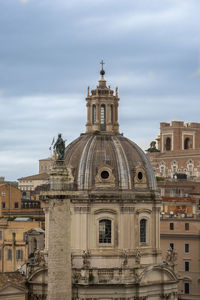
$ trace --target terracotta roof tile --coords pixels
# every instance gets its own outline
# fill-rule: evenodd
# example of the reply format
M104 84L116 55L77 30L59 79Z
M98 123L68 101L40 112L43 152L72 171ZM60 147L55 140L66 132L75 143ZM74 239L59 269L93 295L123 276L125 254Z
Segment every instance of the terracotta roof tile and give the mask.
M17 180L48 180L50 176L49 174L45 173L42 173L38 174L25 177L22 177Z
M162 197L163 202L184 202L188 204L188 205L192 203L195 203L196 202L195 198L187 197Z
M6 286L7 286L9 282L10 283L16 285L16 286L25 287L25 278L18 272L7 272L5 273L0 273L0 289L1 289Z

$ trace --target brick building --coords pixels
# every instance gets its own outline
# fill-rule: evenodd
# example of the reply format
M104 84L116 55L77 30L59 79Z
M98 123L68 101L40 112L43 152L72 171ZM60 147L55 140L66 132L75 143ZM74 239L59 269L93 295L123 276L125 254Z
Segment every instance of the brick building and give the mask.
M0 184L0 216L2 216L6 213L8 216L12 214L13 211L16 211L20 209L21 207L21 192L20 190L9 183L4 183Z
M153 167L155 172L155 175L167 178L172 178L178 174L186 174L187 178L194 179L200 181L200 123L185 123L181 121L173 121L170 123L160 123L160 135L157 140L158 142L158 151L149 151L148 156Z
M200 291L200 216L199 206L200 192L199 182L193 181L173 179L169 180L165 179L164 181L158 181L158 189L161 195L162 195L163 205L161 213L161 247L163 255L163 259L165 259L166 254L170 248L177 252L177 261L176 270L178 273L180 278L178 295L179 293L179 299L188 299L195 300L199 299Z
M39 220L44 220L44 214L43 210L41 206L41 202L39 201L39 197L33 197L33 200L30 195L23 194L24 192L8 183L2 183L4 184L0 184L0 216L8 218L9 217L28 217Z
M177 252L177 262L176 271L178 271L179 277L181 280L179 282L179 290L178 288L179 299L195 300L199 299L200 291L200 229L200 219L192 214L190 218L182 214L177 215L172 213L171 203L169 203L170 211L166 214L162 216L161 223L161 247L163 255L163 259L165 259L166 254L169 249L170 248ZM188 203L185 203L186 208Z

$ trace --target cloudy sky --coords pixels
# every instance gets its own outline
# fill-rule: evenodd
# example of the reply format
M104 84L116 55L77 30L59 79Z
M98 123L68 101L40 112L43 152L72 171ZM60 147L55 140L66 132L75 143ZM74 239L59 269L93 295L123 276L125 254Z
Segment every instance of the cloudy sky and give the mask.
M120 105L119 111L120 131L140 145L143 149L147 149L149 144L159 134L159 122L164 121L179 120L200 122L199 110L200 106L200 0L194 0L77 0L0 0L0 164L0 176L5 176L7 180L15 180L20 177L38 173L38 160L49 156L49 147L53 137L62 132L65 139L69 142L76 138L81 132L85 132L86 115L85 98L88 86L94 88L99 80L100 60L104 59L106 72L105 79L112 88L119 87Z

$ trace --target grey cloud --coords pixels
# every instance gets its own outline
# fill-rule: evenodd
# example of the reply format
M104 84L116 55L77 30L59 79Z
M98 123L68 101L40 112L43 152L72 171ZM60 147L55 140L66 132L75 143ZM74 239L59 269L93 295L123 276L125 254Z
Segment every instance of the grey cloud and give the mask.
M119 114L121 131L144 147L159 133L159 122L174 119L179 119L187 121L199 121L198 111L199 105L199 63L200 47L199 32L200 24L199 15L200 3L194 0L187 1L169 0L164 1L156 0L129 1L81 0L68 1L62 0L41 0L35 1L3 0L0 4L0 107L1 114L0 123L1 128L0 137L0 174L14 179L36 172L38 165L37 160L49 155L48 148L53 137L61 130L69 142L85 131L86 114L85 99L88 84L93 89L98 82L100 66L99 62L103 57L105 61L106 77L107 83L113 88L118 85L121 100Z

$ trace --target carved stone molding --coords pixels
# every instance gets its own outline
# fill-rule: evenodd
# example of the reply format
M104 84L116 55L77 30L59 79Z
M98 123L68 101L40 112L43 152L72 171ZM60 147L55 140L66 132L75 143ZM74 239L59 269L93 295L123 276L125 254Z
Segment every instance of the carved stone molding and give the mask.
M133 213L135 211L135 207L127 207L121 206L120 208L120 212L123 213Z
M74 212L77 213L81 214L81 213L85 214L86 213L90 213L91 210L90 207L86 206L84 207L74 207Z

